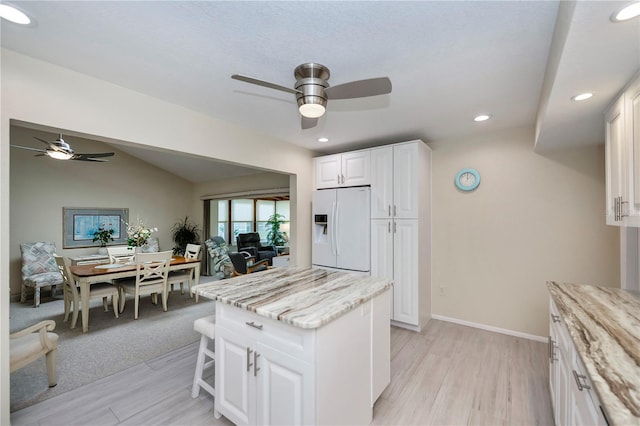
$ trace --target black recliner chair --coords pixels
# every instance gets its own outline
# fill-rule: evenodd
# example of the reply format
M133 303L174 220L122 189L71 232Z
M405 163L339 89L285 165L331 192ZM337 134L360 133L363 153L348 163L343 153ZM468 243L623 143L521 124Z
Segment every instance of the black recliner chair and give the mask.
M259 232L239 234L236 238L238 252L244 251L250 253L255 258L257 262L263 260L268 260L269 266L272 266L272 258L277 256L277 250L275 246L265 246L261 245Z

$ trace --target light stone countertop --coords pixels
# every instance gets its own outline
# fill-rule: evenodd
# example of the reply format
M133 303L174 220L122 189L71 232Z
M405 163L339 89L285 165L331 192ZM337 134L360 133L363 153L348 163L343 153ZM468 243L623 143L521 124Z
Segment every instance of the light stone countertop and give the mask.
M550 281L546 285L566 325L576 348L586 369L609 420L615 425L640 425L640 298L637 294L627 291L613 288L561 283Z
M387 290L392 286L392 280L309 267L284 267L213 282L200 284L192 288L192 292L197 292L200 296L248 310L262 316L278 320L296 327L308 329L321 327Z

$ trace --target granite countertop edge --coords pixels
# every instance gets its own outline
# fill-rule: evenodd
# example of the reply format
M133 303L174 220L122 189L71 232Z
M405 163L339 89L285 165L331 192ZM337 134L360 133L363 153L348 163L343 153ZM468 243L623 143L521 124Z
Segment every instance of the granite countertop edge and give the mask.
M547 287L566 326L579 356L589 375L597 395L609 421L616 425L640 425L640 331L640 298L632 292L614 288L547 281Z

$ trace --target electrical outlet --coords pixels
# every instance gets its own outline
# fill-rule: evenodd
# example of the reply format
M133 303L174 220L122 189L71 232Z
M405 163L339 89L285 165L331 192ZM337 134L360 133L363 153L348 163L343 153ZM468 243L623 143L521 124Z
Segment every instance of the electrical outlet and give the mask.
M440 286L440 295L442 296L446 295L446 286Z

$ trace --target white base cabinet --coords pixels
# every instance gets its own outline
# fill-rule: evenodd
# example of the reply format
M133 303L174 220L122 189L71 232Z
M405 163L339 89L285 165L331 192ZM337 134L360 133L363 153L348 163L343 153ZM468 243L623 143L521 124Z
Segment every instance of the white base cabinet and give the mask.
M259 425L370 424L373 404L390 381L390 347L389 304L389 290L318 329L302 329L216 301L216 350L215 381L216 395L214 409L217 416L221 414L237 425Z
M549 369L549 381L553 412L556 426L583 425L608 425L601 408L599 401L590 381L589 377L559 312L552 299L550 300Z

